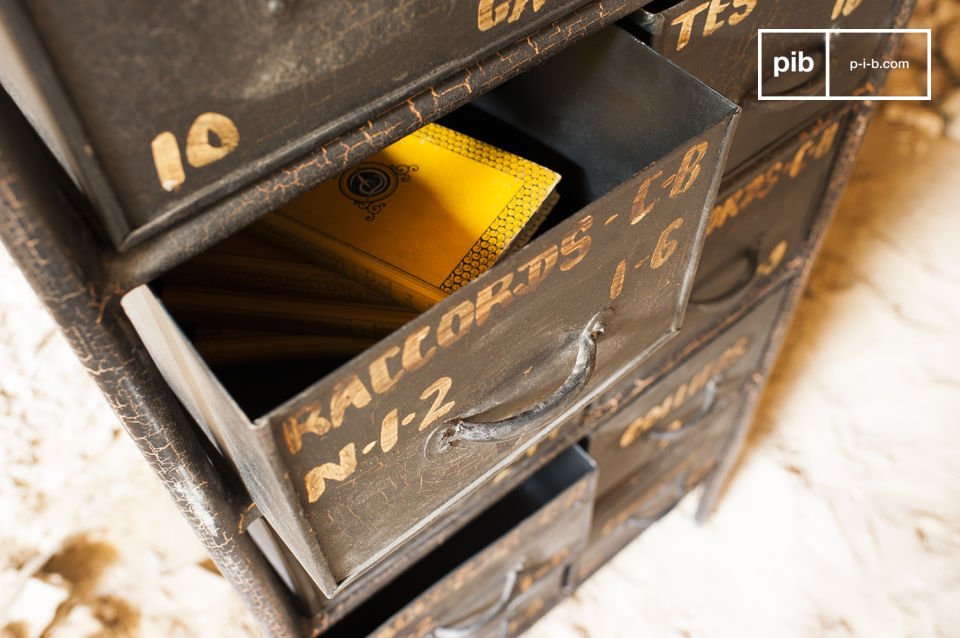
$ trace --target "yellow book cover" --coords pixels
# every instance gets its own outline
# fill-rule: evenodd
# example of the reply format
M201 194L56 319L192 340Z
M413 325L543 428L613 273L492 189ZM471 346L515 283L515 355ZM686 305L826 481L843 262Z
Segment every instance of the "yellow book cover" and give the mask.
M257 232L419 310L426 309L491 267L500 257L508 252L518 236L529 234L529 224L539 224L545 203L549 204L560 175L540 165L439 125L430 124L300 197L254 225Z

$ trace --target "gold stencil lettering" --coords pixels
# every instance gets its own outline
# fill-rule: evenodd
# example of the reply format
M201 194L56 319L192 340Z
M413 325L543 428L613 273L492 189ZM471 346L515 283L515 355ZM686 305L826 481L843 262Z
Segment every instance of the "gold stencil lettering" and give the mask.
M382 394L390 390L399 380L403 375L403 370L399 370L395 376L391 377L389 369L389 364L388 360L400 353L400 348L396 346L392 346L383 354L372 362L369 367L372 388L375 394Z
M199 115L189 129L186 142L186 155L188 163L195 168L203 167L221 159L233 151L239 145L239 131L231 119L224 115L212 112ZM219 139L219 144L215 146L211 143L211 133Z
M283 424L284 438L288 449L291 454L297 454L302 447L302 439L305 434L312 434L322 438L332 427L331 421L322 416L318 408L311 406L306 406L297 411L294 415L286 419Z
M443 402L452 385L452 379L449 377L441 377L423 391L420 397L421 400L426 400L431 394L436 394L435 399L418 429L422 431L431 425L455 407L455 401L450 401L444 404Z
M685 154L682 160L669 194L670 198L674 198L688 191L697 179L701 171L701 163L707 151L709 144L707 141L703 141L690 148Z
M642 220L653 208L656 203L646 203L651 183L656 179L662 175L662 171L657 171L655 174L645 179L641 184L634 199L632 205L630 223L632 226Z
M324 494L326 487L326 480L345 481L355 470L357 465L355 444L351 443L343 447L339 453L339 463L328 463L315 467L306 474L304 480L307 493L308 503L314 503Z
M430 332L430 326L424 326L410 335L405 339L402 355L402 362L403 368L407 371L413 371L423 366L436 352L436 346L430 347L425 354L422 352L421 345Z
M510 10L510 4L509 0L497 3L494 7L494 0L480 0L478 6L478 20L477 24L480 31L486 31L503 22L508 17Z
M541 281L547 276L556 264L558 259L558 249L556 245L551 245L550 247L530 261L522 265L518 269L519 272L527 271L527 282L518 284L513 290L514 295L521 296L536 289Z
M661 267L674 253L678 246L677 240L669 239L671 233L682 226L684 222L683 218L677 218L661 233L651 258L651 268L655 270Z
M398 410L394 407L384 418L381 425L380 444L383 452L389 452L396 444L398 440Z
M742 12L733 14L728 18L728 22L731 26L735 26L744 20L752 12L756 5L757 0L733 0L733 7L736 9L743 9Z
M675 26L680 25L680 31L677 42L676 49L678 51L683 49L688 44L691 37L696 17L709 7L710 2L705 2L680 15L671 22L671 26Z
M710 36L726 23L719 17L722 12L730 6L730 2L724 2L721 0L711 0L707 14L703 32L704 36Z
M471 301L467 300L462 302L446 313L441 318L437 330L437 338L438 344L442 347L447 347L454 343L470 330L473 324L474 316L474 306ZM454 326L454 319L457 323L456 328Z
M579 221L577 228L573 232L562 238L560 250L561 255L566 256L575 255L560 265L560 270L565 272L571 269L579 263L586 255L589 250L592 241L590 236L585 234L589 230L593 224L593 219L591 215L587 215ZM578 238L576 236L581 233L585 233L582 237Z
M177 139L173 133L166 131L156 136L151 143L151 149L154 163L160 184L164 190L169 192L177 190L185 181L185 174Z
M514 298L509 286L510 286L514 276L512 272L507 274L488 286L480 290L477 296L476 311L476 321L478 326L482 326L487 320L493 308L497 305L501 305L505 306L510 304Z
M352 375L346 380L338 381L333 387L330 409L332 425L336 428L342 424L346 409L351 406L361 409L371 403L372 397L363 382L356 375Z

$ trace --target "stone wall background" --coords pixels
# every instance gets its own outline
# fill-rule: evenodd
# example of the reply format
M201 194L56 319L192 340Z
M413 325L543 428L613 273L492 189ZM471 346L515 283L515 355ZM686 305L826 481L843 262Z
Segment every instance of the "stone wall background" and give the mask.
M912 25L935 30L934 102L886 104L873 128L770 385L740 467L715 517L703 527L692 523L692 497L631 546L532 631L535 638L843 636L960 636L960 369L960 260L956 247L960 223L960 0L923 0ZM202 550L9 259L0 248L0 614L0 638L254 636L254 624ZM893 83L917 83L915 73L900 74Z

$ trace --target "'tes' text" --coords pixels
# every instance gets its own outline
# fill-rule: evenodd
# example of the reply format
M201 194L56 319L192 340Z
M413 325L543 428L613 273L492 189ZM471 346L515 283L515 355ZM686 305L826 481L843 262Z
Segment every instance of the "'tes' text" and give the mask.
M700 28L703 36L709 36L726 24L736 25L743 21L754 9L758 0L708 0L678 16L671 22L671 26L679 26L679 33L676 45L676 51L682 50L688 44L699 21L699 16L705 12L705 17Z

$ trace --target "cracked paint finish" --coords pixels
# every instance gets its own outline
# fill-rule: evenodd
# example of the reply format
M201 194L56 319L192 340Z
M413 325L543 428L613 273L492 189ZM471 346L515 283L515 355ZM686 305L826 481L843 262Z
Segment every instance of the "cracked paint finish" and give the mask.
M122 255L116 256L108 266L107 278L126 290L147 282L264 215L422 126L450 112L570 45L642 6L643 0L605 0L590 3L527 38L507 47L387 110L360 127L346 133L250 186L243 188L208 208L201 214L173 227L158 238L151 239Z

